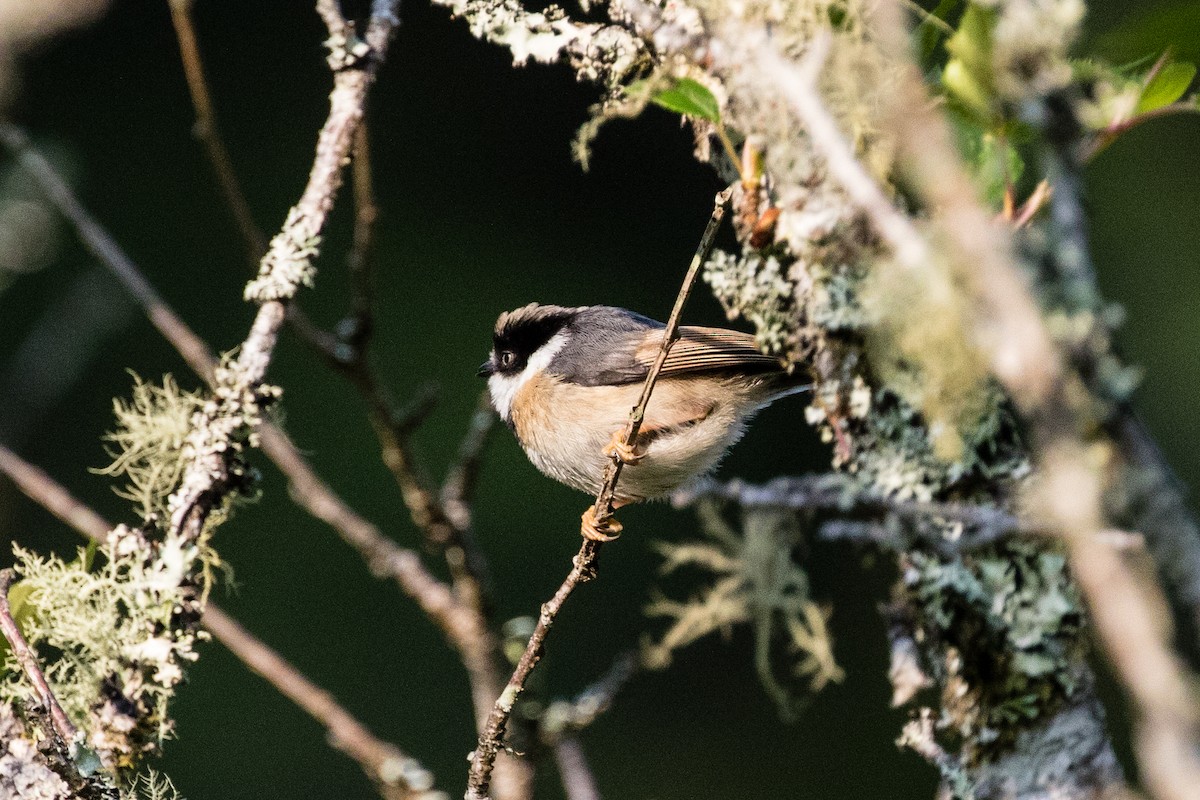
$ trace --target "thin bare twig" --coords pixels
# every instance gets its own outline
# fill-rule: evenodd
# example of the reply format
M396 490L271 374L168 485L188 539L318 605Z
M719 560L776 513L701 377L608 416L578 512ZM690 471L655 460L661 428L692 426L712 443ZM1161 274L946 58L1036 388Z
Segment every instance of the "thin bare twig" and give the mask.
M357 762L386 797L417 799L431 788L432 779L427 771L393 744L380 740L336 702L332 695L313 683L275 651L242 628L237 622L210 600L203 613L202 624L236 656L327 729L331 745ZM8 477L20 491L55 517L93 542L104 545L113 526L88 506L82 503L42 470L0 445L0 472Z
M563 736L553 744L552 748L566 800L600 800L601 796L584 752L577 738L573 736Z
M12 614L8 598L8 592L17 579L12 569L0 570L0 630L34 690L41 706L47 711L54 731L68 750L76 742L79 731L66 715L50 687L38 663L37 656L24 637Z
M638 658L634 652L624 652L619 655L607 671L597 680L572 699L555 701L549 705L540 720L539 734L544 743L553 745L561 738L580 733L594 722L611 707L617 696L638 671Z
M326 728L330 745L358 762L379 789L382 795L390 800L412 800L445 796L433 789L434 778L419 762L390 743L379 740L361 723L347 712L330 693L314 684L276 652L241 627L235 620L215 609L210 602L203 618L203 625L250 669L259 675L300 708Z
M85 208L65 181L53 167L31 144L25 133L15 126L0 121L0 144L8 150L55 206L73 226L88 251L110 271L141 306L152 323L198 375L210 384L216 362L205 343L184 324L116 242Z
M606 673L572 699L555 701L549 705L539 719L538 733L541 743L549 748L553 754L567 800L599 800L600 796L594 777L578 735L610 708L617 695L637 671L638 661L635 652L624 652L617 657Z
M542 657L545 639L564 603L578 585L594 578L601 542L585 538L567 576L551 599L542 606L535 629L504 690L495 703L471 759L466 800L485 800L490 797L489 788L493 769L509 718L530 674ZM701 265L707 260L729 203L731 191L727 189L717 194L713 212L686 274L665 329L659 353L646 378L637 404L633 407L623 439L625 446L634 447L652 391L671 347L677 339L681 314ZM615 455L606 471L594 505L584 516L592 516L598 528L608 526L610 530L620 530L612 522L614 496L623 465Z
M678 338L679 320L701 266L705 263L714 246L715 238L726 213L732 194L732 188L728 188L717 194L713 212L685 276L665 329L661 346L646 378L638 401L632 410L622 441L626 447L634 447L643 421L645 411L659 375L671 348ZM594 521L597 528L603 528L612 518L616 487L625 462L614 455L608 466L594 505Z
M205 76L203 63L192 16L195 0L169 0L169 5L180 51L181 61L196 117L193 132L205 148L209 161L213 168L219 185L245 245L248 261L255 267L266 248L266 240L255 221L220 133L216 114Z
M375 196L370 153L370 139L369 128L365 121L356 134L351 168L353 193L355 201L355 215L351 249L346 259L350 278L351 300L351 311L354 329L348 340L362 350L372 332L373 284L373 270L376 230L379 211Z

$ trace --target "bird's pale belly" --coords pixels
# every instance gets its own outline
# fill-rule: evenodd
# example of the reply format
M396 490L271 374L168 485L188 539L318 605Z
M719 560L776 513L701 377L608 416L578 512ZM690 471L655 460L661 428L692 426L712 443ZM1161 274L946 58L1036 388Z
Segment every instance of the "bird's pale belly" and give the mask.
M590 387L562 382L545 375L535 377L519 390L520 397L513 405L522 411L511 416L515 433L532 463L548 476L593 496L599 489L609 458L602 453L615 431L623 430L640 393L641 385L602 386ZM624 466L615 497L624 503L663 497L692 480L714 470L726 450L741 436L745 427L734 412L734 403L723 400L698 407L686 380L663 380L657 385L648 407L644 423L647 434L637 448L645 456L636 464ZM587 426L573 420L591 420ZM731 393L736 394L739 388L730 387Z

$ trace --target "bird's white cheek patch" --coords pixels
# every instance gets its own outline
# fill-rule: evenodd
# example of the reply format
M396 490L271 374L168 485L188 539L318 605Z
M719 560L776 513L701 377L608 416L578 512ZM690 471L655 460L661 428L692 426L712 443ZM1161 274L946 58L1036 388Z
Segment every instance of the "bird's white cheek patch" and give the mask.
M488 387L493 406L502 420L508 422L511 418L511 407L513 399L520 386L520 376L504 375L495 374L488 378Z
M501 419L507 422L511 420L512 404L517 392L535 375L545 370L553 359L567 342L567 334L561 331L535 351L529 359L525 368L517 375L494 374L488 380L488 386L493 405Z

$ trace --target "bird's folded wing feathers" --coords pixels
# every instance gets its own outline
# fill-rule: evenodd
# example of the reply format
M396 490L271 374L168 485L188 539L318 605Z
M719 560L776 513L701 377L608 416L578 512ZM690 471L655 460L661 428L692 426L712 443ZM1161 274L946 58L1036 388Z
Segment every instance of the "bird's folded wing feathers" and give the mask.
M724 329L683 325L680 329L680 338L674 343L663 365L662 375L683 375L727 370L737 372L768 372L782 369L779 360L758 351L753 334ZM662 331L654 330L646 333L636 352L635 358L643 373L647 372L658 356L662 340Z

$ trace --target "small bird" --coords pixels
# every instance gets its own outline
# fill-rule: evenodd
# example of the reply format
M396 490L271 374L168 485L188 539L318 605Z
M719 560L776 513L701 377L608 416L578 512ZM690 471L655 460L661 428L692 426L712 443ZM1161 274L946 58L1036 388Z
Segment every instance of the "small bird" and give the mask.
M755 413L778 398L807 389L802 380L784 370L779 360L758 351L752 334L717 328L682 326L664 364L647 407L635 448L625 448L622 436L645 379L662 345L664 324L622 308L607 306L566 307L534 303L500 315L495 325L492 352L477 374L487 377L492 406L516 436L532 463L547 476L594 496L599 491L607 463L615 456L627 464L617 486L613 507L664 496L712 471L740 436ZM589 516L584 514L584 535L601 541L614 538L588 525Z

